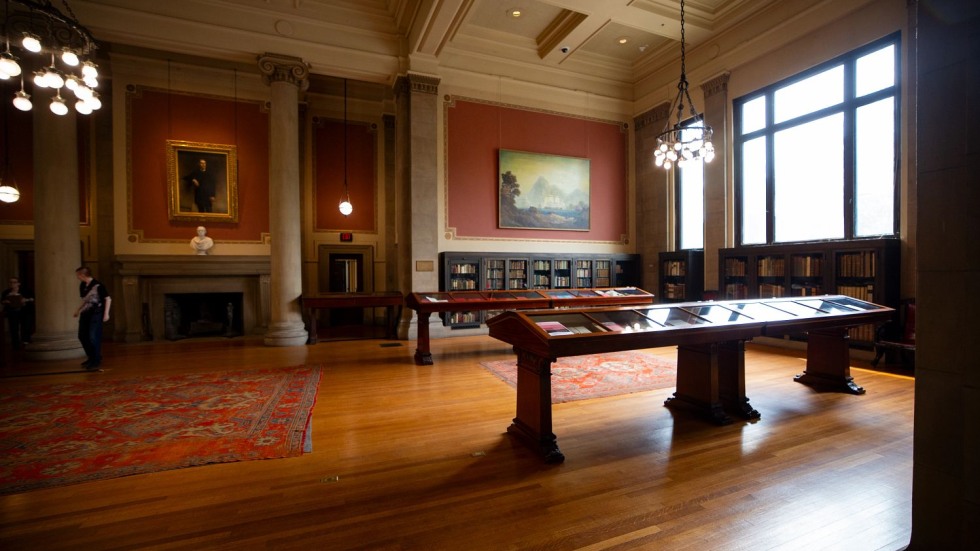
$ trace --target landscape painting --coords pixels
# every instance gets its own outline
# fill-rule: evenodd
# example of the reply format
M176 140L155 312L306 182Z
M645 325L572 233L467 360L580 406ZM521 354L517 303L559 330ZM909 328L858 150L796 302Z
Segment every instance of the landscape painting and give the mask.
M507 228L585 231L590 230L590 159L506 150L501 149L499 153L499 169L501 177L499 185L499 228Z

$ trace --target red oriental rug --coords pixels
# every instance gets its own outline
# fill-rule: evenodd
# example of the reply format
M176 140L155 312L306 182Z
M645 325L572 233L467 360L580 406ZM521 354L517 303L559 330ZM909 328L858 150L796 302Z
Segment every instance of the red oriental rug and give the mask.
M671 387L676 383L676 362L663 359L638 350L613 353L559 358L551 367L552 403L557 403L610 396ZM511 386L516 388L517 376L516 359L481 363L482 366Z
M288 368L173 376L150 376L127 380L110 380L42 386L17 390L0 389L0 495L23 492L36 489L214 463L298 456L311 449L308 441L310 420L321 376L320 366L304 366Z

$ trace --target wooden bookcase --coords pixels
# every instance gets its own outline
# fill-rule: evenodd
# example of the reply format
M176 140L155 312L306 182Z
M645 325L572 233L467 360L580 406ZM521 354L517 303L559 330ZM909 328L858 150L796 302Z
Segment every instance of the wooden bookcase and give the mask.
M702 300L704 275L703 250L698 250L687 250L659 253L660 264L659 268L660 280L658 290L660 303Z
M892 238L884 239L814 242L765 246L753 246L721 249L719 253L720 279L719 283L720 299L769 298L831 294L841 294L897 309L900 299L900 240ZM874 340L873 326L861 326L851 330L851 342L868 347Z
M515 290L596 288L640 286L641 265L639 255L625 254L566 254L558 255L538 254L532 255L509 253L468 253L442 252L440 291L492 291ZM478 327L488 316L483 312L448 312L443 314L443 324L456 328Z

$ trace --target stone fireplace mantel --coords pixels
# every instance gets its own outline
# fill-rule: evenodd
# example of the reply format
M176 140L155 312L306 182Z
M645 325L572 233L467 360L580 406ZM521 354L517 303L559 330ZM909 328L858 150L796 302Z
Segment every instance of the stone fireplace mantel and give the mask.
M132 255L123 255L116 258L117 272L122 281L125 318L124 341L137 342L151 335L154 340L163 340L165 324L165 299L167 294L212 293L242 293L243 330L245 334L260 334L265 332L270 318L270 258L265 256Z

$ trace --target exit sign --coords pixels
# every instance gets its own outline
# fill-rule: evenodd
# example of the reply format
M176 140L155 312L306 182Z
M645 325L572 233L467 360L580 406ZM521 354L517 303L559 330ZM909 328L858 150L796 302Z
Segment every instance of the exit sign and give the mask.
M342 232L338 235L340 235L340 241L343 242L352 242L353 240L353 236L352 232Z

